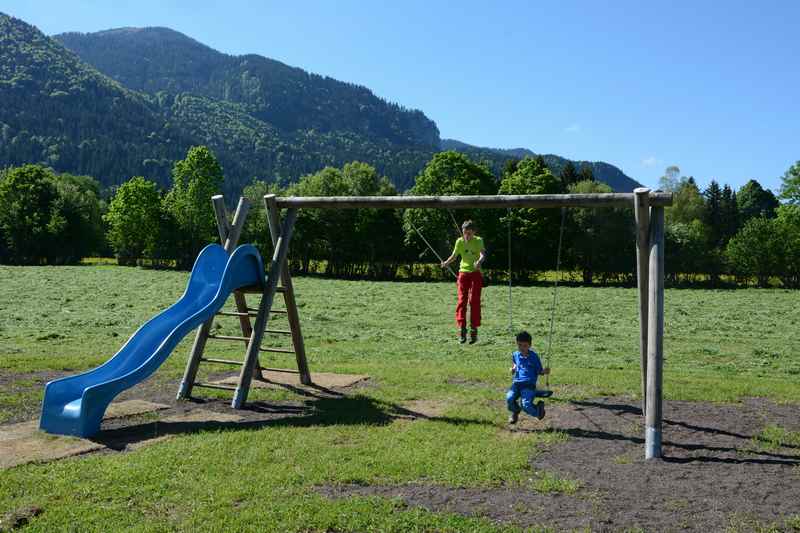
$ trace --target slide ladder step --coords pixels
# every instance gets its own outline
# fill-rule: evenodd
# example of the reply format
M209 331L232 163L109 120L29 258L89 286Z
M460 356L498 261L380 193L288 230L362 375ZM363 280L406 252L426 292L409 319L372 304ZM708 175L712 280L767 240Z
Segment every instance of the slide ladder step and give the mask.
M228 385L224 385L211 383L200 382L196 382L192 385L195 387L223 390L236 391L237 387Z
M282 334L286 335L290 335L293 333L289 330L284 330L268 329L264 329L265 333Z
M275 353L279 353L294 354L295 352L293 349L279 348L260 347L260 351L265 352Z
M220 311L215 314L225 316L248 317L253 317L257 316L257 312L245 312L225 311Z
M242 336L223 335L213 334L209 334L208 337L210 339L223 340L236 341L240 341L249 342L251 338Z
M283 309L271 309L269 314L287 314L288 312L287 310ZM258 315L257 314L258 309L247 307L249 313L254 313L254 315Z
M223 364L242 366L244 363L240 361L216 358L201 358L201 361L205 362Z

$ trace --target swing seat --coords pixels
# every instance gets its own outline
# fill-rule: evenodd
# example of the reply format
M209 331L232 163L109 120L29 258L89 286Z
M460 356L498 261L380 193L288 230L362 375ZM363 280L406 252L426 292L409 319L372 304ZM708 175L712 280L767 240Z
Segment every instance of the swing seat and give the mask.
M535 397L545 398L549 398L553 395L553 391L551 390L537 389L535 391Z

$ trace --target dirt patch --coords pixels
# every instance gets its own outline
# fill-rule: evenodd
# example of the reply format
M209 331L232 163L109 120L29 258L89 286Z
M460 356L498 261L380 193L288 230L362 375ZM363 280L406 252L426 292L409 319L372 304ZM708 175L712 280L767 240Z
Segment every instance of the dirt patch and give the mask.
M298 371L287 370L285 371L262 371L263 380L257 379L253 380L252 385L255 388L271 388L282 385L288 385L304 389L335 388L343 388L350 387L360 382L368 380L370 376L364 375L341 374L327 373L311 373L312 385L304 385L300 383ZM213 383L227 385L237 385L239 376L231 376L217 381Z
M534 491L510 488L472 489L419 485L387 486L343 486L319 487L320 492L330 497L373 496L400 498L407 504L439 512L451 512L483 517L524 527L547 526L559 529L585 528L602 531L640 528L650 531L721 531L732 525L752 530L768 524L789 530L793 527L785 522L800 513L800 445L760 441L757 437L766 426L779 426L789 431L800 431L798 407L753 398L740 404L717 404L671 401L665 403L664 460L645 462L643 456L643 422L637 401L615 398L550 405L545 422L524 417L509 431L560 431L571 438L532 458L531 469L553 473L560 477L580 481L583 487L574 495L541 494Z
M0 532L10 531L21 528L27 525L31 519L42 514L43 510L38 507L30 506L15 510L5 515L0 520Z
M397 486L371 486L349 485L325 486L317 487L317 492L327 497L336 499L357 496L367 497L376 496L402 500L406 505L423 508L429 511L441 513L452 513L484 518L497 522L510 522L520 525L533 525L561 530L582 529L590 526L595 505L586 498L556 494L542 494L510 488L488 489L456 488L440 486L409 484Z
M402 410L398 410L397 418L419 419L420 418L433 418L440 417L451 403L446 401L426 400L413 400L402 404Z
M769 524L800 513L800 446L762 446L754 439L766 426L775 425L794 432L800 429L797 406L776 404L767 400L752 399L739 404L715 404L676 401L664 402L663 461L644 461L642 416L638 404L628 400L604 399L592 401L575 402L553 411L552 427L571 435L569 441L540 456L533 464L534 468L551 471L563 476L582 480L586 486L604 493L603 515L595 516L595 523L663 530L670 529L717 530L738 516Z
M82 454L101 449L104 445L87 440L70 437L54 436L38 431L38 424L35 420L6 426L2 426L3 431L0 435L0 470L32 462L46 462Z
M201 431L244 427L255 428L274 423L283 423L299 425L336 423L341 417L337 413L344 401L377 421L388 423L390 417L381 412L377 405L364 405L365 399L352 400L343 393L350 390L349 384L363 384L368 376L323 373L313 374L316 383L308 386L300 385L296 373L269 372L272 382L253 380L253 387L281 388L298 395L297 401L250 401L241 410L231 410L229 398L193 398L187 401L176 401L175 396L177 385L173 380L150 379L122 393L109 407L102 423L100 432L90 440L49 435L38 431L38 420L0 425L0 469L32 462L46 462L84 453L100 451L129 451L163 441L176 435ZM20 387L43 387L47 381L61 377L63 373L48 373L40 374L32 383L32 374L21 375ZM29 416L38 414L39 406L38 402L33 413L23 410L14 413L14 419L18 419L21 413ZM218 373L210 379L237 379L237 377ZM199 388L195 394L203 394ZM351 416L359 416L355 410Z

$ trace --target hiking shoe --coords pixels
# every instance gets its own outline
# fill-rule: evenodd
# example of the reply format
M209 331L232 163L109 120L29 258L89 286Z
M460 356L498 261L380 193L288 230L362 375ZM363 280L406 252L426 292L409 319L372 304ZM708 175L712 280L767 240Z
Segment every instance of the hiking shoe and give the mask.
M465 327L460 329L460 341L458 341L462 344L466 343L467 339L467 330Z
M540 421L541 420L545 417L545 405L543 401L540 401L536 404L538 412L537 417Z
M477 342L478 338L477 336L478 332L477 328L473 328L470 332L470 339L469 344L474 344Z
M512 413L509 418L508 421L509 424L516 424L517 420L518 422L519 413L517 412L512 412Z

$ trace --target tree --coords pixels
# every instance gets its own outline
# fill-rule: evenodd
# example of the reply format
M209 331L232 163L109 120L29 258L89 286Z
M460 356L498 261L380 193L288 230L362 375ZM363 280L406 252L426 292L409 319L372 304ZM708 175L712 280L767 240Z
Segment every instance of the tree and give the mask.
M75 263L91 253L104 250L104 240L99 192L99 183L91 177L85 176L74 176L69 174L53 175L53 180L58 196L54 209L65 219L65 225L59 239L55 244L56 248L54 252L58 255L60 263Z
M507 212L497 211L503 215L500 221L504 224L510 224L512 233L512 255L522 255L517 263L525 266L521 270L523 274L553 268L561 214L555 209L518 208ZM499 195L555 194L563 192L561 181L553 175L540 158L526 158L519 162L516 172L504 178L500 185ZM508 254L506 239L500 239L493 247L499 256ZM497 231L498 236L504 233Z
M194 146L188 152L186 158L175 163L172 173L173 177L173 186L164 199L165 210L173 217L178 231L176 257L178 268L190 268L201 249L207 244L218 240L218 235L211 197L219 193L224 179L222 168L211 151L206 146Z
M416 179L416 183L409 192L413 195L478 195L497 194L497 185L494 176L488 168L472 161L464 154L453 151L436 153ZM412 227L416 226L423 233L439 254L449 253L452 248L453 241L460 235L460 230L456 226L466 219L472 219L476 222L479 232L485 235L493 233L498 219L497 213L492 210L458 210L406 209L404 215L404 226L407 243L414 243L427 254L427 261L438 262L428 251Z
M800 288L800 204L787 204L779 207L777 211L777 216L774 223L776 228L777 238L779 244L778 255L777 274L780 278L783 285L788 288Z
M53 263L58 238L67 223L57 208L58 192L53 181L54 177L52 171L40 165L25 165L5 171L0 182L0 204L3 208L0 212L0 235L4 235L6 252L9 262L20 264L39 264L43 262Z
M668 190L673 193L673 205L665 209L665 217L667 225L675 223L691 224L696 220L700 221L704 220L705 214L705 205L703 197L693 178L683 178L679 181L669 182L672 188Z
M564 190L568 189L571 184L577 183L581 179L573 162L568 160L563 167L559 176Z
M583 163L580 168L578 173L578 177L579 181L595 181L595 176L594 178L593 170L591 165L587 163Z
M598 274L605 278L617 273L631 273L635 265L631 253L634 236L634 229L629 212L624 209L579 208L569 211L569 228L567 239L570 244L568 258L571 263L582 272L583 282L590 285ZM614 192L607 184L594 181L584 180L572 185L569 189L570 193L577 194Z
M739 226L739 215L738 204L736 194L728 184L725 184L722 191L720 206L720 220L721 246L726 245L730 238L737 233Z
M762 217L773 218L779 203L774 194L769 189L765 190L758 181L750 179L737 193L737 200L742 224L755 217Z
M162 218L161 198L155 184L141 176L132 178L119 187L110 203L108 211L104 218L109 227L107 237L120 265L135 265L138 260L155 252L157 247L156 240L161 234Z
M798 161L788 169L782 178L782 184L780 192L781 198L788 201L791 204L800 204L800 161Z
M665 169L665 173L659 180L659 189L666 192L673 192L677 191L681 184L679 179L680 173L679 167L675 165L671 165Z
M734 273L743 278L756 277L759 287L768 287L770 277L776 273L779 259L780 243L776 233L776 226L773 220L762 216L753 218L747 221L740 231L730 240L726 249L726 255Z

